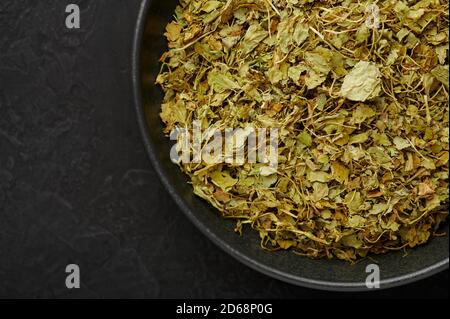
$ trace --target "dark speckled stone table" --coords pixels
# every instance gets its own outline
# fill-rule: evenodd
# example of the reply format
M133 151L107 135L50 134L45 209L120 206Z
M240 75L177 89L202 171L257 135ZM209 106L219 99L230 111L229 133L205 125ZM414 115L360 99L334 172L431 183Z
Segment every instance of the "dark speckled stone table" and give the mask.
M182 214L161 185L146 155L137 126L132 101L130 74L130 55L133 28L140 0L80 0L76 1L50 0L0 0L0 297L100 297L193 298L236 297L259 298L404 297L448 297L448 271L411 285L372 293L330 293L292 286L259 274L236 261L209 242ZM75 31L64 28L65 8L71 2L81 6L81 29ZM65 265L76 262L81 268L81 289L68 290L65 286Z

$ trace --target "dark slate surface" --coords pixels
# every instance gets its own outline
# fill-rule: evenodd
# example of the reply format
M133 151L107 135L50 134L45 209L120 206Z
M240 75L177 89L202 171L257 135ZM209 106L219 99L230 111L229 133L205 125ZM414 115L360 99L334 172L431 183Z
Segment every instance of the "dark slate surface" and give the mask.
M262 275L237 262L212 244L196 230L182 214L161 185L146 155L137 126L132 101L130 74L130 56L133 28L140 0L81 0L77 1L49 0L0 0L0 297L168 297L193 298L232 297L295 298L318 297L322 298L339 297L363 298L372 297L448 297L448 271L408 286L372 293L330 293L292 286ZM82 7L81 29L75 32L64 28L65 6L73 1ZM70 263L80 264L82 289L69 290L65 288L65 266Z

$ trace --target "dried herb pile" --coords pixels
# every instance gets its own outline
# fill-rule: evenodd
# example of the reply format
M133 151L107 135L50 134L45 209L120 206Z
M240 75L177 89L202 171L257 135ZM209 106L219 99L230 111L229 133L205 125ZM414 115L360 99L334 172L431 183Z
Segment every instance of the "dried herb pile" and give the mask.
M225 217L237 220L237 232L246 224L259 232L262 246L268 249L291 249L301 255L355 260L370 253L380 253L419 245L428 241L448 217L449 103L448 55L449 43L448 1L431 0L413 1L376 1L379 11L379 28L371 27L365 22L372 18L367 1L255 0L181 0L165 32L169 50L161 57L162 69L156 81L165 93L161 114L168 133L176 127L192 128L192 120L200 120L203 127L275 127L280 129L277 171L264 170L264 164L236 163L232 164L180 163L181 169L190 176L195 193L209 202Z

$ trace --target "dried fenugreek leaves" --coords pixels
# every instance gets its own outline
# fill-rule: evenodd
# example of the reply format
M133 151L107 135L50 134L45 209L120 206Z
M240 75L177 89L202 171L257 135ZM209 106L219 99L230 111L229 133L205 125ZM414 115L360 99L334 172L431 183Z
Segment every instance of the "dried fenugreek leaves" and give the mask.
M167 25L168 51L161 57L162 69L156 81L165 93L161 114L167 133L179 126L192 131L193 120L201 121L201 128L279 128L278 167L273 171L263 163L226 162L213 164L203 159L196 163L180 163L181 169L190 176L195 193L208 201L226 217L237 219L237 232L246 223L259 232L263 247L270 249L291 249L302 255L354 260L369 253L380 253L426 243L448 215L448 38L448 1L431 0L413 1L376 1L376 16L370 4L358 1L256 0L181 0L175 12L175 19Z

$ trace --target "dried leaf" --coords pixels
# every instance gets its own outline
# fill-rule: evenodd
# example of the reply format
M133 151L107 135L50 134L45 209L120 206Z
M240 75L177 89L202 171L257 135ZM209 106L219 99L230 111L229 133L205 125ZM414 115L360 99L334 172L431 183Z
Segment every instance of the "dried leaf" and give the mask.
M347 99L354 101L364 101L379 96L381 89L381 74L375 63L363 61L359 61L354 67L345 77L341 89L340 94Z

